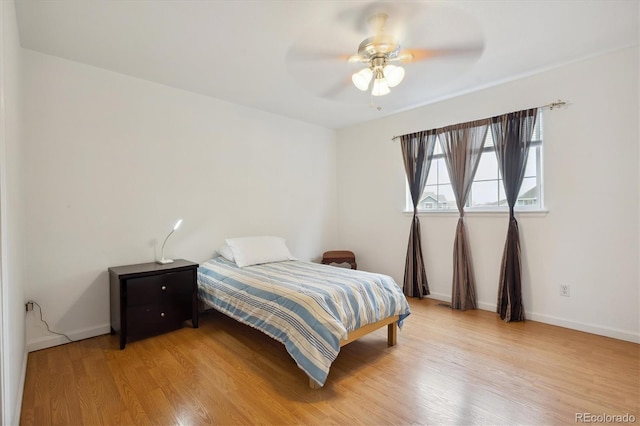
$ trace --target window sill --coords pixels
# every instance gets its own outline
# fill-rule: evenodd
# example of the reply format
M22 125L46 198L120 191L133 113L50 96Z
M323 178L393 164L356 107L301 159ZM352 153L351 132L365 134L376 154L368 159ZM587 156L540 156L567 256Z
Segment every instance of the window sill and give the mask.
M465 217L472 216L480 217L487 216L485 217L496 216L508 216L508 210L496 210L488 209L486 210L465 210ZM458 217L460 213L456 210L439 210L429 211L422 210L418 211L418 216L453 216ZM516 208L515 213L516 217L520 216L535 217L545 217L548 213L548 209L524 210L517 210ZM409 215L413 215L413 210L404 210L402 214Z

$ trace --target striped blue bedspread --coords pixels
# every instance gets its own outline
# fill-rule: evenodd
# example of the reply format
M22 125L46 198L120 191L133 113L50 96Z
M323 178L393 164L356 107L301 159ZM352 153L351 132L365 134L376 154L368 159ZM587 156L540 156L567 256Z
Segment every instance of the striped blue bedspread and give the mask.
M400 288L390 276L301 261L285 261L241 268L222 257L216 257L200 265L198 269L198 297L206 304L243 323L258 329L285 345L287 351L302 370L320 386L324 385L331 365L340 351L340 340L345 339L350 332L369 323L373 323L392 316L399 315L399 327L410 312L409 305Z

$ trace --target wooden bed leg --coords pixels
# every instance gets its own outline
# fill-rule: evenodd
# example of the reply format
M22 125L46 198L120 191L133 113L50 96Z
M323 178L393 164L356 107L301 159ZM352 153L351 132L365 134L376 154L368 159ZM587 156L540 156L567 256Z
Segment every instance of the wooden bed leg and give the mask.
M321 386L314 381L310 376L309 378L309 384L310 388L316 390L321 388Z
M395 322L388 324L388 346L395 346L397 342L397 324L398 323Z

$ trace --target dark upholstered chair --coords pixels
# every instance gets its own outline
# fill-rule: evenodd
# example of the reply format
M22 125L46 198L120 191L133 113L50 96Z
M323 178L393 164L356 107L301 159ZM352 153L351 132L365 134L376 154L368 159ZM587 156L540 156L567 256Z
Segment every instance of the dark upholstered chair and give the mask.
M324 253L321 263L325 264L338 263L347 263L351 265L351 269L357 269L357 265L354 253L350 251L344 250L337 250L333 251L328 251Z

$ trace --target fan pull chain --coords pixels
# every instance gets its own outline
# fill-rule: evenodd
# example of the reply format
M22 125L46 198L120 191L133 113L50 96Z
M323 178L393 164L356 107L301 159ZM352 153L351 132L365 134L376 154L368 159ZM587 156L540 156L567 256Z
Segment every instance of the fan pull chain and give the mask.
M374 100L373 94L371 92L370 99L370 108L376 108L378 112L382 110L382 106L378 105L378 106L375 105Z

